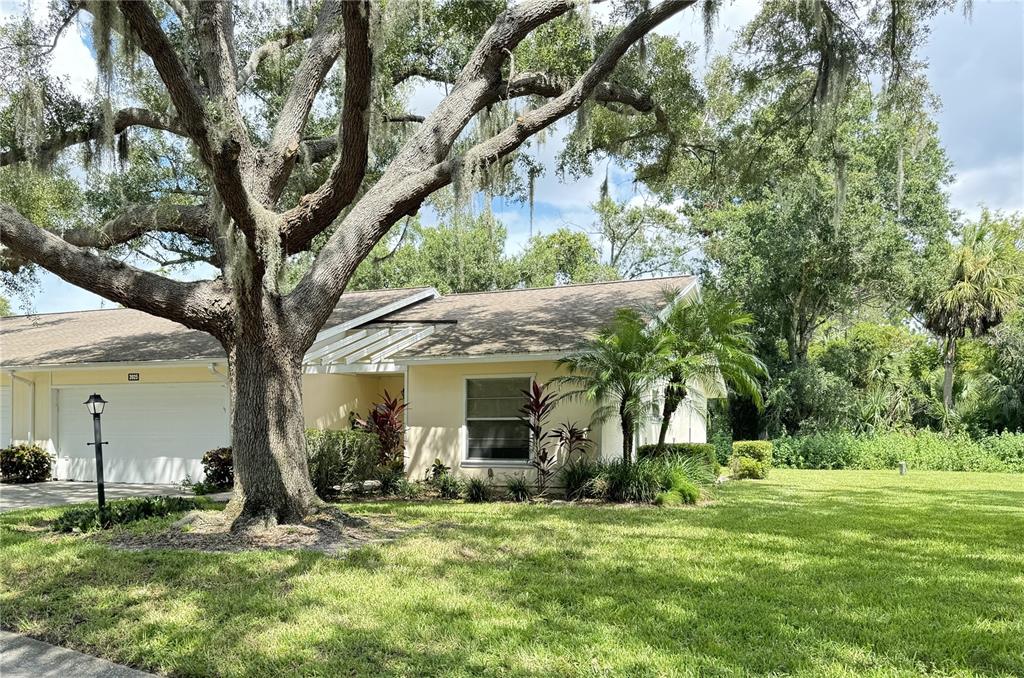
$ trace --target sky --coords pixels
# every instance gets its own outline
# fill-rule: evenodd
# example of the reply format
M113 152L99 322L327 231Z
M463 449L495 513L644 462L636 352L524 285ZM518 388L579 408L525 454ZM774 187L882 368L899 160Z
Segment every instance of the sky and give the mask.
M940 137L957 176L950 189L951 205L969 217L978 215L982 206L1009 211L1024 211L1024 0L988 2L975 0L970 19L958 11L940 16L933 22L930 40L922 51L932 89L943 103L936 115ZM535 185L533 233L549 232L565 225L587 230L594 220L589 206L596 198L604 173L563 184L551 167L559 145L556 131L538 153L548 169ZM13 299L14 312L55 312L109 307L113 304L43 271L39 292L29 301ZM89 93L96 75L95 64L78 27L65 33L54 52L53 71L68 76L74 88ZM727 3L720 14L708 56L700 49L699 61L709 59L729 45L738 29L756 13L758 4L752 0L737 0ZM507 249L512 253L523 246L531 233L529 206L497 202L493 208L509 231ZM699 12L684 11L658 30L704 46L703 24ZM423 87L416 92L411 106L415 112L428 112L443 94L437 88ZM632 178L613 168L610 177L613 192L619 200L633 196ZM0 16L22 11L25 3L0 0ZM45 11L45 3L36 0L32 6L34 12ZM204 272L196 271L192 276L205 277Z

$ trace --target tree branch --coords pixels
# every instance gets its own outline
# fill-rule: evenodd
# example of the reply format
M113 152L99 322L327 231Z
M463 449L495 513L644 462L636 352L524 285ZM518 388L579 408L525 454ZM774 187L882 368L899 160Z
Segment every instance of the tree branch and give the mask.
M379 239L402 215L415 211L430 194L449 183L462 166L486 166L519 147L526 139L577 109L609 75L627 49L664 20L693 4L696 0L666 0L658 6L642 12L613 38L584 74L568 90L537 109L522 114L512 126L469 150L462 164L445 159L462 128L501 79L500 71L504 58L532 29L568 11L574 4L552 0L539 0L514 6L500 16L475 49L452 91L406 144L380 180L356 204L335 231L306 275L285 301L299 323L297 335L310 342L340 296L342 284Z
M283 215L282 239L285 251L294 252L303 250L317 234L325 229L354 198L363 180L368 159L368 116L372 78L372 52L369 42L369 2L352 0L343 5L343 20L345 32L345 86L340 135L342 151L323 184L314 192L303 196L298 205Z
M516 149L531 136L574 111L603 84L603 80L614 68L626 50L656 26L674 14L693 4L697 0L666 0L658 6L640 14L611 41L588 69L570 88L544 105L524 113L511 125L496 135L472 148L464 157L463 164L470 166L484 166L492 163Z
M239 89L243 88L254 75L263 61L282 52L289 47L298 42L311 38L313 34L312 28L307 28L301 31L294 31L290 30L281 37L267 41L252 51L245 65L240 69L237 79Z
M173 233L187 236L197 241L209 242L213 225L209 218L208 208L204 206L162 205L130 205L119 215L96 228L76 228L65 231L60 236L66 243L78 247L105 249L128 243L149 233L156 232ZM14 273L32 261L8 254L0 265L0 270Z
M249 236L251 242L257 219L248 198L246 188L241 178L238 162L242 149L242 142L225 133L212 134L208 127L206 109L195 82L185 69L163 29L147 3L130 0L121 0L120 5L122 13L137 37L140 47L150 56L174 104L183 128L194 142L204 163L210 168L212 181L227 211L241 229ZM235 135L246 141L249 136L242 130L235 130ZM204 5L221 3L200 3ZM237 97L234 104L237 109Z
M5 166L37 157L47 160L70 146L101 138L103 134L104 124L102 119L97 118L76 129L68 129L45 140L35 149L14 148L0 153L0 166ZM118 134L131 127L138 126L167 131L180 136L188 136L177 119L142 108L124 108L115 113L113 123L113 134Z
M187 0L166 0L167 3L175 13L183 25L187 25L191 18L191 13L187 4Z
M458 136L501 79L501 67L508 55L533 29L571 10L575 5L574 0L534 0L513 6L499 15L473 51L449 95L442 101L417 132L403 147L371 192L382 184L388 184L416 172L425 170L446 157ZM321 186L315 193L302 198L297 206L285 213L282 236L288 244L287 250L296 251L335 220L347 203L337 199L333 192ZM351 79L346 78L346 88Z
M287 95L269 143L267 162L268 194L274 202L283 189L292 170L309 113L328 73L340 55L342 46L343 7L349 3L343 0L326 0L317 15L316 26L306 53L293 76L293 83ZM357 6L369 13L369 6L357 1Z
M338 146L338 136L330 136L303 140L300 145L300 151L295 162L303 164L313 164L321 161L336 153ZM384 122L399 124L417 123L423 123L426 119L423 115L409 114L389 115L383 118Z
M16 255L29 259L64 279L117 303L179 322L191 328L206 331L223 338L230 321L231 298L220 281L186 282L177 281L127 265L110 258L70 244L56 235L37 227L8 205L0 203L0 242Z

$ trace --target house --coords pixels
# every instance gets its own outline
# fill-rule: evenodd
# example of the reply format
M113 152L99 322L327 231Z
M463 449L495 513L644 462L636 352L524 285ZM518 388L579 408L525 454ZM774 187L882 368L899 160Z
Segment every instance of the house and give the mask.
M346 293L305 356L303 387L305 420L308 427L347 428L349 412L365 413L383 392L404 393L409 406L406 418L407 473L420 479L436 458L465 475L516 473L526 468L526 437L516 418L522 391L533 380L546 382L560 373L556 360L605 325L619 307L664 305L667 289L682 295L697 294L697 281L690 276L442 296L430 287ZM35 441L55 453L57 479L94 479L92 420L82 403L95 391L109 402L102 417L106 481L175 484L187 476L202 478L201 456L205 450L229 445L229 397L226 356L216 339L170 321L129 309L114 309L0 318L0 446L12 441ZM678 410L669 434L670 441L705 442L705 399L699 394ZM617 421L605 421L591 429L597 455L610 459L621 456L621 436ZM562 401L553 414L552 424L571 421L588 426L595 408L592 403ZM639 444L657 439L657 424L653 422L638 433Z

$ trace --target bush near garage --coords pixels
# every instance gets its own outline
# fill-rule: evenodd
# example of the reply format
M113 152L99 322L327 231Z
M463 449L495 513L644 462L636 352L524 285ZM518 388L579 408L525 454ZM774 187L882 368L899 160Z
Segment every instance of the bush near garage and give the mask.
M232 451L230 447L223 447L207 451L201 459L205 477L203 484L206 489L225 490L233 487L233 462Z
M19 443L0 450L0 477L4 483L27 483L44 482L51 479L53 456L38 444L30 443Z

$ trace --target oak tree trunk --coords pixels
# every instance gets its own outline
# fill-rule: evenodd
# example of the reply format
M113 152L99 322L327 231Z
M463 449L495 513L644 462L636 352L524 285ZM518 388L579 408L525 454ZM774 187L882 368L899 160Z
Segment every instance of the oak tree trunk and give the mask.
M299 522L321 503L310 481L305 446L301 380L301 357L281 342L279 333L263 333L262 338L245 337L229 348L229 360L232 410L231 431L235 478L234 495L226 510L234 516L236 526L256 522L267 524Z

